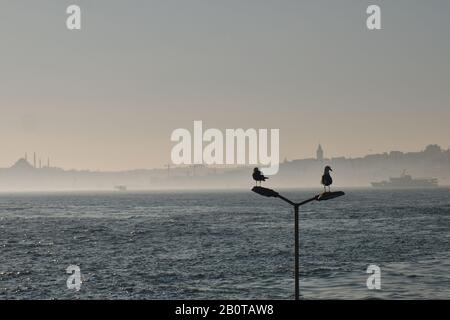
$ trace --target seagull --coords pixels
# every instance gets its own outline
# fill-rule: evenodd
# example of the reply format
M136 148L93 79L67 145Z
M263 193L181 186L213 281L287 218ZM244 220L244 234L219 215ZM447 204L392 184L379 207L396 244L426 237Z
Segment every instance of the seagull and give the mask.
M254 168L254 170L252 176L255 181L256 181L256 186L258 181L260 182L260 184L261 186L261 182L264 181L269 178L264 176L261 171L257 168Z
M332 178L329 172L333 170L331 168L330 166L326 166L324 169L324 173L321 180L321 183L324 187L324 192L327 192L326 189L327 186L329 188L329 192L331 191L330 187L333 181L332 182Z

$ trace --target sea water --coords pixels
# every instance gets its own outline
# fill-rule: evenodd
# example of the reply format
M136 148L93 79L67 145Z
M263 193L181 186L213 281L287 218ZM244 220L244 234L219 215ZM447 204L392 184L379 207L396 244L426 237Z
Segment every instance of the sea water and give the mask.
M0 298L5 299L292 299L294 291L294 229L293 210L279 199L262 197L247 190L230 191L188 192L121 192L37 193L0 194ZM392 190L348 189L344 197L324 202L314 202L300 207L300 292L303 299L450 299L450 188L423 190ZM367 289L367 267L373 263L381 268L381 290ZM68 289L66 268L71 265L80 266L82 284L79 291ZM317 190L277 190L296 202L316 195Z

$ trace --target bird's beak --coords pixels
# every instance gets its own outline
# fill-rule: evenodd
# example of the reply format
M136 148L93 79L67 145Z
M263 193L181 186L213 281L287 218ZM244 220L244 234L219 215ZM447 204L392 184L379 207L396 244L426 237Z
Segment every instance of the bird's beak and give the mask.
M330 168L329 170L332 171L334 171Z

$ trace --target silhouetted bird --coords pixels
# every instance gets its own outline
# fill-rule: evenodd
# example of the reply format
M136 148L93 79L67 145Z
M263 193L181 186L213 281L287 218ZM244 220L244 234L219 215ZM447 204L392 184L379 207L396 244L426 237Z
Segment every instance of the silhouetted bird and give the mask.
M255 181L256 181L256 186L258 181L259 181L261 185L262 180L263 181L264 181L269 178L267 176L266 178L258 168L254 168L254 170L252 176Z
M322 177L321 182L323 184L324 188L324 192L326 192L326 187L330 188L329 189L329 191L331 191L330 187L333 181L331 176L329 172L332 171L332 170L330 166L326 166L324 169L324 173Z

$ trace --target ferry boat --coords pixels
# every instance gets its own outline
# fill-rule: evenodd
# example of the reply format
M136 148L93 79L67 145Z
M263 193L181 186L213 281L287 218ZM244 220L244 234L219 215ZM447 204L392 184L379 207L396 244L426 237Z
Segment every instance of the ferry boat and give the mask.
M412 176L407 174L404 171L400 177L389 177L389 181L373 182L370 184L374 187L381 188L413 188L434 187L438 187L438 178L412 178Z

